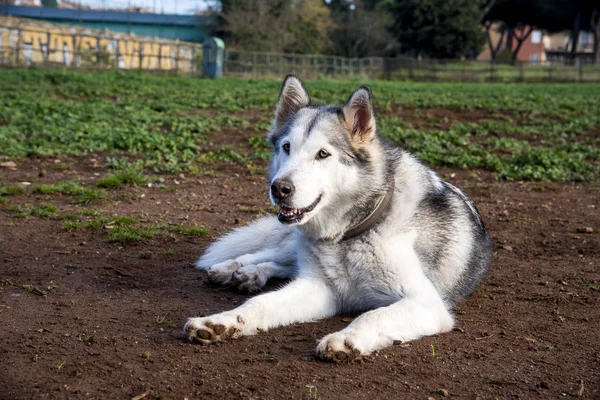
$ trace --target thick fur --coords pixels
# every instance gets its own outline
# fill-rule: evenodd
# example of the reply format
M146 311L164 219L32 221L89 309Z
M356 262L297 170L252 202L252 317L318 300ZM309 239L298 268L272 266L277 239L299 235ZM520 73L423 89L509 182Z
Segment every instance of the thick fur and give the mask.
M488 233L474 205L459 189L444 181L410 154L387 143L377 135L370 89L359 87L342 107L310 105L310 98L302 82L294 76L288 76L283 84L272 129L268 137L274 149L270 175L272 201L282 208L278 218L288 225L281 225L275 217L265 217L220 239L198 260L198 268L206 270L213 281L235 285L246 290L259 290L272 277L295 278L282 289L254 297L234 310L207 317L188 319L185 329L189 337L205 344L226 339L249 335L280 326L325 318L341 313L363 313L344 330L325 336L317 346L317 356L330 361L349 361L391 345L395 341L406 341L451 330L454 322L450 309L457 301L471 293L483 278L491 261L492 244ZM367 217L390 188L393 179L395 187L390 206L371 229L349 240L342 240L344 233ZM286 182L292 193L281 193L276 182Z

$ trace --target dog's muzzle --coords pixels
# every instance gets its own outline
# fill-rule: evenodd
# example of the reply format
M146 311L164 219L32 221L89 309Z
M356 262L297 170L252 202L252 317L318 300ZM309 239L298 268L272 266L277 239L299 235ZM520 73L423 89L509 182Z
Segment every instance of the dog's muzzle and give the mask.
M313 210L317 205L320 201L322 196L320 194L317 199L313 203L308 206L304 208L294 208L288 207L284 205L280 205L280 210L278 214L278 219L281 223L286 224L290 224L297 223L301 221L305 214Z

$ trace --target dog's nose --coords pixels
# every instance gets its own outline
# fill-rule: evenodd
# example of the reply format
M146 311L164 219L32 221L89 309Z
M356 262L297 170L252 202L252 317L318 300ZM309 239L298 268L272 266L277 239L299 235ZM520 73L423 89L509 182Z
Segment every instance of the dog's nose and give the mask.
M283 179L277 179L272 183L271 188L271 192L273 197L277 199L284 199L290 196L294 192L294 187L290 181Z

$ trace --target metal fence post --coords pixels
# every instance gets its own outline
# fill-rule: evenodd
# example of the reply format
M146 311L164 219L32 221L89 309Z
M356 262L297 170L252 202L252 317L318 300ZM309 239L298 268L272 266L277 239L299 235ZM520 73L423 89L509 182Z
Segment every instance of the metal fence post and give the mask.
M522 63L520 63L519 66L520 80L521 82L524 81L524 64Z

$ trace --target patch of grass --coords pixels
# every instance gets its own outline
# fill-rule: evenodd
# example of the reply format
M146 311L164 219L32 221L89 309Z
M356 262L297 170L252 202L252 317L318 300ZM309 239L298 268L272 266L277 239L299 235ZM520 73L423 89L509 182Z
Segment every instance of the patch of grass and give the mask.
M47 294L42 290L37 287L37 286L30 284L26 285L23 285L23 289L24 288L30 292L30 293L35 294L39 296L44 296Z
M120 170L116 171L113 175L105 177L99 180L96 185L103 188L109 188L113 189L120 188L123 184L140 185L149 182L149 179L145 176L139 171L133 168L126 168L128 169Z
M268 142L265 136L253 136L248 139L249 143L254 151L254 158L265 160L269 160L271 156L272 148Z
M116 171L145 167L160 172L196 171L198 161L209 163L232 162L244 164L269 157L268 145L261 134L249 139L251 153L244 155L227 148L203 154L203 142L223 125L237 129L266 131L279 93L280 81L269 79L241 79L231 78L209 81L184 76L168 77L149 74L124 74L120 71L89 72L17 68L1 71L0 113L0 143L0 156L56 155L68 160L69 156L101 152L107 155L107 164ZM596 181L600 176L600 143L595 133L600 125L600 84L528 84L373 81L361 81L372 87L380 130L385 137L414 152L428 164L491 171L500 179L579 181ZM355 81L317 80L305 82L316 103L341 104L357 85ZM454 123L453 113L475 110L474 118L456 118L477 121ZM104 182L105 187L112 188L124 180L111 177ZM207 116L198 119L196 110L208 110ZM444 116L432 115L431 108L443 111ZM95 201L91 196L81 196L81 201ZM241 110L256 110L245 115L235 113ZM59 169L63 164L48 166Z
M29 212L30 212L30 215L35 216L42 218L48 218L52 216L56 213L57 209L54 205L48 204L40 204L40 205L32 207Z
M225 147L214 151L210 151L199 158L199 162L200 161L207 164L211 164L217 162L234 162L238 163L243 164L247 163L250 159L230 149L230 148Z
M136 242L140 242L144 240L153 238L161 232L158 229L152 226L144 227L132 225L116 225L108 231L107 242L114 242L125 243Z
M23 209L19 206L14 206L10 208L10 211L13 211L17 213L16 217L20 218L24 218L30 216L34 216L42 218L49 218L55 216L57 209L54 205L48 204L39 204L41 205L34 206L28 209Z
M103 190L91 189L86 189L75 197L75 199L71 202L74 204L87 205L93 202L105 200L109 199Z
M265 351L262 351L263 355L267 361L271 363L277 364L279 363L279 359L275 356Z
M21 213L22 211L22 207L19 205L13 205L8 208L8 211L17 213Z
M592 281L589 281L588 284L588 289L596 291L600 291L600 283L596 283Z
M160 315L155 317L154 321L153 322L158 325L166 325L170 327L175 328L176 326L176 324L169 320L167 317L168 314L165 314L165 315L161 317Z
M93 336L82 334L77 337L77 340L88 345L92 344L94 340L93 337Z
M96 219L88 221L82 225L85 228L94 229L102 227L103 223L103 221L99 219Z
M173 192L173 193L178 191L179 190L176 186L172 185L168 186L164 185L157 185L157 188L168 191L169 192Z
M153 359L151 353L147 351L143 355L143 359L144 357L145 361L149 362L153 362Z
M84 224L78 221L67 220L61 225L61 229L68 231L78 230L83 228Z
M8 200L4 197L0 197L0 205L5 204L9 203L8 202Z
M80 210L80 214L84 216L98 216L102 214L102 211L97 209L82 209L84 210Z
M307 392L310 399L316 399L314 400L320 399L318 395L317 388L313 385L306 385Z
M138 221L135 217L123 216L112 216L114 217L106 218L104 221L106 225L111 225L124 226L133 225L137 223L138 223Z
M96 186L103 188L114 189L119 188L122 186L122 182L118 177L114 175L110 175L103 178L97 181Z
M70 212L66 212L56 216L57 219L62 220L70 221L74 221L78 219L78 215L75 214Z
M15 195L22 194L26 192L25 188L22 186L2 186L4 187L0 187L0 196L10 196Z
M170 229L175 233L177 233L190 236L203 236L208 234L209 232L207 228L203 226L198 226L198 225L186 227L180 224L173 227Z
M67 195L73 197L72 203L86 205L95 201L104 200L108 199L108 198L103 190L86 188L74 182L65 182L50 185L48 184L44 184L35 186L32 191L35 193L46 194L51 194L58 193Z

